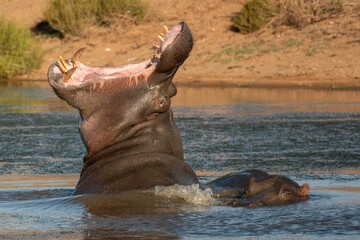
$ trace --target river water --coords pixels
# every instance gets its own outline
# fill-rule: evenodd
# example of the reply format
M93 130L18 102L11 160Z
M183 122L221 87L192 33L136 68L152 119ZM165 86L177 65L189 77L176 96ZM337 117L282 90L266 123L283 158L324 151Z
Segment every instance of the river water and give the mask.
M178 94L173 100L173 109L176 121L182 135L186 161L198 174L202 183L206 182L225 173L256 168L290 177L300 184L307 182L311 187L309 201L290 205L273 207L243 208L222 207L212 203L211 197L195 187L184 192L182 196L154 196L152 190L105 196L100 195L73 197L71 193L77 181L85 151L77 130L79 119L77 112L58 99L46 84L34 82L24 82L16 84L1 83L0 92L0 239L155 239L347 239L358 239L360 231L360 91L341 91L224 88L198 88L178 87Z

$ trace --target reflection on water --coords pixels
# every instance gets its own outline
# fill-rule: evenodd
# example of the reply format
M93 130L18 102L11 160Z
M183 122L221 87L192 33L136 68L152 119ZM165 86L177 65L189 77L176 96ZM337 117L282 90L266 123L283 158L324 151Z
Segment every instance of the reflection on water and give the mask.
M284 111L309 112L360 112L359 95L359 91L334 91L303 89L264 89L258 88L254 89L240 88L214 88L208 87L206 88L179 88L178 94L176 96L173 100L174 105L197 107L202 106L218 106L238 104L238 103L253 104L270 106L274 110Z
M310 198L307 202L286 206L267 208L238 208L198 205L142 192L136 192L124 195L72 197L71 194L81 167L84 150L77 130L78 114L55 96L50 88L27 83L26 86L0 85L0 238L56 239L61 238L78 239L116 237L120 236L149 239L176 238L209 238L250 236L277 239L289 238L304 239L355 239L360 233L360 201L360 91L329 91L309 90L214 88L178 88L178 94L173 101L175 118L182 135L186 161L197 171L202 171L200 182L211 180L218 173L256 168L289 176L301 184L307 182L311 185Z
M62 111L70 109L68 106L57 99L53 91L43 83L38 86L35 84L29 84L29 82L24 82L25 86L19 86L11 84L7 85L1 85L2 82L0 80L0 112L23 112L32 113L41 112Z

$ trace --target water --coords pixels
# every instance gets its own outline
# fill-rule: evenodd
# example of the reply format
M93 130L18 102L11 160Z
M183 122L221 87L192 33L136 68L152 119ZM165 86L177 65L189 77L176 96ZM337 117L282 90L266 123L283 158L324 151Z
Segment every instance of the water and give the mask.
M195 188L179 197L136 191L130 193L104 196L100 195L73 197L71 194L79 174L85 149L82 145L77 128L79 120L77 113L57 98L49 88L40 83L23 82L20 86L12 84L0 84L0 239L114 239L118 237L141 239L284 239L357 239L360 233L360 91L281 90L218 88L179 88L172 106L177 123L182 135L186 160L198 174L202 183L231 171L240 171L255 168L288 176L302 184L306 181L311 187L309 200L297 204L275 207L243 208L223 207L193 200L200 196Z

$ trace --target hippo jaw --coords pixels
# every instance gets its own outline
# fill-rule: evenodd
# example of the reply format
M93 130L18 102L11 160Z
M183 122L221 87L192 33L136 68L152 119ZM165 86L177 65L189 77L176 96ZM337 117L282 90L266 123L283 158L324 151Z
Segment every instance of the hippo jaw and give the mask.
M159 114L167 112L171 103L170 98L176 94L176 88L172 80L178 68L188 57L193 45L192 35L187 25L183 22L165 29L167 33L162 37L156 53L152 58L143 62L116 67L89 67L78 61L84 49L78 50L71 59L66 60L60 57L60 60L50 66L48 72L48 80L57 95L79 111L82 119L80 126L81 137L88 151L87 157L105 148L115 142L120 142L136 134L136 130L146 122L157 118Z
M193 42L192 35L187 25L184 22L168 27L164 26L167 33L159 35L161 41L159 45L155 45L157 49L156 54L151 58L143 62L115 67L89 67L78 61L85 49L84 47L75 52L72 58L66 60L61 57L58 61L50 66L48 72L48 80L58 96L66 101L75 108L82 109L81 97L73 91L79 92L84 91L87 95L97 89L112 85L114 81L121 82L122 87L128 88L145 85L148 89L161 86L169 97L176 95L176 89L171 81L180 65L185 61L193 47Z

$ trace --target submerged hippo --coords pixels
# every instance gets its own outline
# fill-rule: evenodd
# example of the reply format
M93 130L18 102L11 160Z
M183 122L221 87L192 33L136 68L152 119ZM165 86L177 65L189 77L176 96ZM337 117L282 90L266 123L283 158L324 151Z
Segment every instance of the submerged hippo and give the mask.
M229 174L214 180L207 184L215 192L215 196L222 199L225 205L234 206L250 206L273 205L292 203L308 199L308 194L309 188L308 183L300 186L295 182L287 177L276 175L272 175L260 170L250 170L242 172Z
M136 189L148 189L156 186L185 185L190 185L198 183L198 179L194 171L184 162L182 141L178 130L174 122L172 112L170 108L171 99L176 93L176 88L172 81L177 70L187 58L193 46L193 38L188 26L182 22L169 28L165 26L166 34L162 38L156 54L152 58L138 64L133 64L117 67L89 67L78 61L84 49L78 50L71 59L66 60L62 58L50 66L48 72L48 79L56 94L70 105L79 110L81 121L79 126L81 137L87 149L81 174L77 186L73 194L113 193ZM237 185L238 189L243 189L242 185Z

